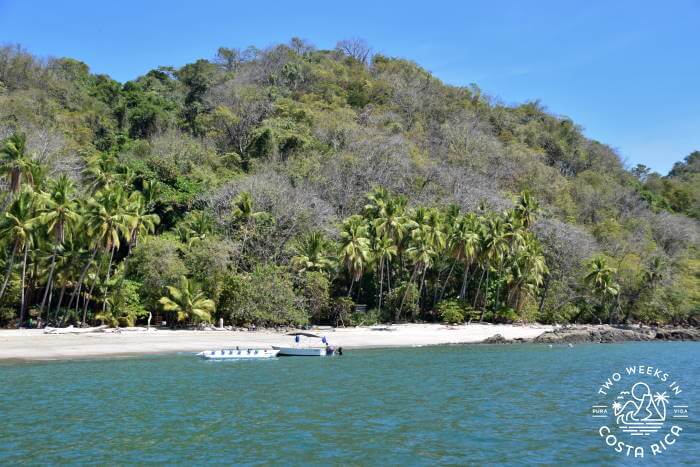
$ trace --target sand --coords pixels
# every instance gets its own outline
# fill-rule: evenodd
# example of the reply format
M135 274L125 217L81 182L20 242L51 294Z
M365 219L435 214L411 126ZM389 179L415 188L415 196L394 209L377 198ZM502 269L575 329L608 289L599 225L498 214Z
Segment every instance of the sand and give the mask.
M272 345L291 345L294 339L283 332L266 331L206 331L153 329L149 331L111 332L96 332L84 334L46 334L41 330L0 330L0 360L47 360L151 354L177 352L197 352L209 349L229 348L237 346L244 347L268 348ZM509 325L474 324L455 326L436 324L402 324L400 325L347 328L322 328L309 331L326 337L331 345L341 346L346 349L419 346L449 344L478 343L498 333L507 339L531 339L551 329L551 326L539 325L516 326Z

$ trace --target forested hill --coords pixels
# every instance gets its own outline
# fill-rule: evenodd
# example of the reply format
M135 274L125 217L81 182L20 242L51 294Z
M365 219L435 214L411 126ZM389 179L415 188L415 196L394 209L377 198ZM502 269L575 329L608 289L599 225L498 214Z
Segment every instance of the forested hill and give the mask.
M411 61L372 54L363 40L340 41L335 50L318 50L303 40L266 49L219 49L217 55L178 68L161 67L122 85L106 75L91 74L87 65L71 58L39 59L13 45L0 49L0 150L3 177L0 264L3 282L0 294L0 324L104 322L125 325L144 320L149 311L171 322L189 323L219 319L236 324L367 323L378 320L646 322L696 322L700 313L700 152L694 152L664 177L640 165L628 170L612 148L587 138L571 119L549 114L538 101L510 107L482 93L478 87L448 86ZM352 302L367 305L368 312L356 312Z

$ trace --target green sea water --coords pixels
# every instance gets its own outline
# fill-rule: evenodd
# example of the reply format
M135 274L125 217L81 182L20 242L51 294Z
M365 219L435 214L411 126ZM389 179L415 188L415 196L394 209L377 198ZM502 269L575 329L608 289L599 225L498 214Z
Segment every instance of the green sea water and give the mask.
M655 463L659 465L700 464L700 343L629 343L604 345L548 346L541 345L457 346L351 351L338 358L280 358L267 361L207 362L188 354L132 358L0 364L0 465L31 464L124 464L159 463L184 465L213 464L260 465L350 465L625 464ZM628 366L641 364L661 368L683 388L673 401L689 406L688 418L677 421L684 429L666 451L654 456L647 450L644 460L613 451L599 434L599 427L610 420L591 417L591 406L600 401L599 388L604 379Z

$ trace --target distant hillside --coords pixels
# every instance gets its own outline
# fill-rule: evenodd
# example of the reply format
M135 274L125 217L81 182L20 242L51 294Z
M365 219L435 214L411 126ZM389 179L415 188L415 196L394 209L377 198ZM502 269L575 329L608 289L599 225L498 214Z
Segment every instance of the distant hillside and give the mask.
M59 321L99 320L124 323L142 319L146 309L169 313L157 301L184 275L216 303L215 314L237 323L362 322L345 296L376 311L376 319L438 319L455 310L458 318L500 320L693 322L700 314L700 185L697 150L663 177L640 165L628 171L612 148L583 136L581 128L569 119L549 114L537 100L510 108L483 94L479 87L449 87L411 61L372 54L362 40L340 41L336 50L319 50L297 38L269 49L219 49L216 56L177 68L161 67L123 85L104 75L93 75L86 64L69 58L41 60L13 45L0 49L0 140L24 132L28 157L43 169L26 169L36 192L56 190L51 181L64 174L74 181L76 204L100 204L114 185L141 198L143 214L157 215L158 223L137 242L132 237L140 221L116 232L117 243L78 236L62 242L85 243L79 255L96 275L87 296L80 279L90 277L80 266L53 275L50 224L45 239L27 246L28 258L46 269L21 273L21 251L8 230L2 230L9 291L0 300L0 321L12 322L22 305L31 317L54 304ZM474 249L467 248L469 238L459 236L459 227L473 234ZM275 306L267 308L255 297L274 297ZM11 210L19 195L6 196L6 208ZM160 187L150 199L149 186Z

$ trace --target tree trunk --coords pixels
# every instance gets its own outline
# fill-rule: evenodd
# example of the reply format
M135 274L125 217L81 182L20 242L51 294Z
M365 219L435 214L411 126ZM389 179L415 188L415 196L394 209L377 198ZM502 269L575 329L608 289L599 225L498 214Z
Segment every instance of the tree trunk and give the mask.
M486 271L486 269L484 269L480 278L479 281L474 299L473 306L474 309L476 309L476 305L481 292L481 287Z
M543 310L544 305L547 293L548 293L549 284L550 280L549 275L545 278L544 286L542 294L539 305L538 310L541 313Z
M489 282L490 268L487 268L486 273L485 287L486 291L484 295L484 299L480 317L480 322L483 322L483 318L485 313L485 311L487 304L488 284Z
M91 297L96 283L97 282L97 278L95 278L88 292L88 296L86 297L84 301L83 312L83 323L85 320L86 314L89 303L89 297Z
M52 287L49 292L47 306L46 323L48 324L50 317L51 306L53 295L53 287Z
M10 278L12 269L18 246L18 242L16 241L13 248L10 259L6 274L3 282L2 289L0 289L0 300L3 296Z
M49 290L51 289L52 285L53 276L55 265L56 253L54 249L52 258L49 277L47 283L45 290L40 307L39 314L39 319L41 319L46 301L49 294Z
M442 288L441 292L440 292L438 301L440 301L443 299L445 291L449 284L450 279L456 264L456 261L453 261L452 265L448 273L448 275Z
M380 317L381 315L381 309L383 293L384 271L384 257L380 258L380 287L378 305L378 311Z
M385 259L386 263L387 277L387 283L388 291L390 294L392 289L391 286L391 264L388 258Z
M22 274L21 285L21 300L20 317L18 325L18 328L21 328L24 319L25 307L25 280L27 259L29 246L28 238L25 242L25 248L23 260Z
M466 300L466 290L468 281L468 277L470 266L470 264L465 264L465 266L462 284L459 297L463 300Z
M418 265L416 265L413 271L408 283L406 285L406 289L404 292L400 306L398 310L396 311L395 316L395 321L398 321L404 305L404 303L408 293L409 287L413 282L418 269Z
M111 268L113 260L114 254L114 246L112 246L111 249L110 254L110 258L106 274L105 285L105 295L103 299L102 313L104 313L106 309L107 299L108 282L110 277Z
M54 318L58 325L58 315L60 308L64 295L66 287L66 281L64 280L62 284L61 289L59 296L58 303L57 301L54 317Z
M422 274L421 279L421 281L419 289L419 295L418 300L419 298L418 304L419 302L419 308L418 312L420 313L420 301L422 297L422 293L424 286L426 273L428 268L426 267L425 267Z
M74 291L68 304L67 308L71 308L74 298L75 300L79 290L80 290L86 274L96 255L98 250L97 246L93 251L90 259L86 265L83 269L79 278L78 284Z

